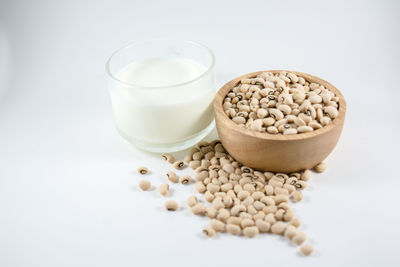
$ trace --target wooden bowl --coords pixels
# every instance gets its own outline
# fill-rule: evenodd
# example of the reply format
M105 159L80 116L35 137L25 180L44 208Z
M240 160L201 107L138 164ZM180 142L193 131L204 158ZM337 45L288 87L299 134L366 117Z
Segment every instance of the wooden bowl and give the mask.
M217 130L220 138L225 148L234 159L245 165L259 170L288 173L312 168L325 159L333 149L337 143L343 127L346 110L346 103L344 97L336 87L324 80L309 74L291 71L288 71L304 78L308 81L319 83L335 93L339 98L339 114L331 123L319 129L312 132L290 135L277 135L259 132L243 128L234 123L225 113L222 106L225 97L231 89L237 85L241 79L248 78L252 78L265 71L251 73L238 77L227 83L219 90L214 100L214 111ZM280 72L280 70L272 70L271 72L275 73Z

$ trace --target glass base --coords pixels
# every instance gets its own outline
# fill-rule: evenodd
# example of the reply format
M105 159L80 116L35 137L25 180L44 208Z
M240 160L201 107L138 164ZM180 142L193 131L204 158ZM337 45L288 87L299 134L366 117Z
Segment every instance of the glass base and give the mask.
M179 142L166 144L161 144L145 142L131 137L124 133L117 126L118 133L127 141L131 144L140 149L145 151L159 153L163 153L180 151L188 148L193 146L199 142L210 133L213 129L215 125L214 119L205 129L200 132L195 134L184 140Z

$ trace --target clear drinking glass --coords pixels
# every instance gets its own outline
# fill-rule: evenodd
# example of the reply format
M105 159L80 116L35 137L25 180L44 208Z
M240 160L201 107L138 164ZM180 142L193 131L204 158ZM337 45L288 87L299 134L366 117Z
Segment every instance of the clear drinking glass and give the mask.
M109 59L106 65L112 104L116 127L120 135L130 143L141 149L153 152L169 152L181 150L194 145L208 134L214 128L214 120L212 106L212 102L216 92L214 67L215 63L215 58L211 50L204 46L195 42L179 40L152 40L130 44L116 51Z

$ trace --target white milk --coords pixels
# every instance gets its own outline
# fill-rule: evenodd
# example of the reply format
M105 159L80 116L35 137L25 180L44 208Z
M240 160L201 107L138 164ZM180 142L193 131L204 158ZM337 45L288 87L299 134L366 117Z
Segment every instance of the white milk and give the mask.
M190 59L170 57L166 58L155 58L129 64L116 74L116 78L126 83L126 85L116 82L112 84L111 95L114 114L117 126L122 135L132 141L146 142L152 144L168 144L182 142L205 129L213 120L212 103L215 93L213 71L207 72L206 67Z

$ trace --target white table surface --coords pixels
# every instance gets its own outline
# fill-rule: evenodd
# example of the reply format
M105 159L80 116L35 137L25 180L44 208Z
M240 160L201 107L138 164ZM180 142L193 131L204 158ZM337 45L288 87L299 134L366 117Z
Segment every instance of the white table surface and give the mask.
M400 266L399 253L400 229L399 124L400 16L399 1L101 1L24 1L2 0L0 7L0 266L269 266ZM238 75L264 69L292 69L317 75L336 85L346 97L348 108L345 126L339 143L327 160L329 167L326 173L315 175L305 193L304 202L294 205L294 209L304 224L303 228L317 252L310 258L300 257L297 249L280 236L262 235L249 239L222 234L214 239L204 238L200 231L207 223L207 219L193 216L186 207L175 213L163 211L163 200L156 191L141 193L136 185L140 177L134 171L139 165L147 165L152 171L148 177L156 185L166 180L163 175L170 167L156 156L133 149L118 136L113 126L109 96L106 86L105 61L112 52L127 42L155 38L176 38L197 40L212 48L217 57L217 78L219 86ZM186 197L194 192L193 187L174 185L171 197L183 205Z

